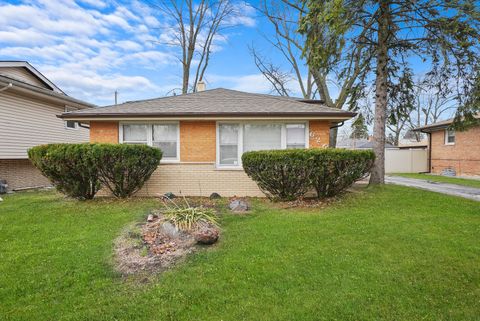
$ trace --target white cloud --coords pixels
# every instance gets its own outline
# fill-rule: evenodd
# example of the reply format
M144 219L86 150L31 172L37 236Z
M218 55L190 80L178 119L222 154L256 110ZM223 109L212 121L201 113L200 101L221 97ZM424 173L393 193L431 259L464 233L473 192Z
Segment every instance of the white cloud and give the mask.
M67 93L72 96L98 104L111 103L114 91L119 90L124 99L158 96L165 94L172 89L178 87L180 67L175 55L179 48L160 43L172 40L168 17L159 14L140 1L54 0L24 0L17 4L4 3L0 1L0 59L21 60L29 61ZM231 84L232 88L249 91L268 91L268 84L256 75L247 75L240 77L225 77L224 81ZM254 9L242 2L235 6L239 14L227 24L234 25L255 26ZM228 34L216 37L211 51L220 51L228 40ZM163 82L169 82L168 86L160 86L144 75L158 75L167 67L172 69L168 72L156 77Z
M221 87L225 87L230 88L236 90L255 93L267 93L271 92L271 86L261 73L257 74L242 75L236 76L210 75L206 79L208 83L214 86L218 84L220 88Z

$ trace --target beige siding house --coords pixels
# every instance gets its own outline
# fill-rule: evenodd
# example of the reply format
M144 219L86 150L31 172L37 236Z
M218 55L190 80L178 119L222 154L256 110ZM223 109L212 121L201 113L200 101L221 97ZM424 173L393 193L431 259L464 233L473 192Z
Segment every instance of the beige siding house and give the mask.
M6 180L10 190L49 185L49 182L31 164L28 159L27 150L35 145L58 142L85 142L89 140L89 129L80 126L75 122L65 122L55 116L64 112L94 107L94 105L69 97L28 63L22 62L0 61L0 180Z

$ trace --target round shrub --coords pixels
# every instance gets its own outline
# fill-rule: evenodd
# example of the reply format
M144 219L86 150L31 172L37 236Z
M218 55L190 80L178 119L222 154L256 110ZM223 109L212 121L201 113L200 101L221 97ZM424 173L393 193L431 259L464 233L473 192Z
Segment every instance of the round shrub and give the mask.
M335 149L306 149L300 150L254 151L245 153L242 157L243 167L248 176L252 178L263 192L271 199L277 200L293 200L303 196L310 190L315 190L319 198L335 196L369 173L375 158L373 151L366 151Z
M370 150L356 150L334 149L310 149L306 151L310 156L312 170L310 178L310 184L316 191L318 198L329 197L335 196L350 186L356 181L368 175L373 165L375 158L374 152Z
M288 150L256 151L245 152L242 156L243 167L248 176L253 179L268 198L275 200L293 200L304 195L310 187L309 180L312 169L308 165L310 161L310 155L303 150L295 149Z
M92 144L92 155L99 173L99 180L111 191L114 196L122 198L129 197L139 190L150 177L157 168L162 157L162 153L159 149L144 145L112 144Z
M31 161L56 187L61 192L71 197L79 199L92 199L100 187L98 173L94 160L91 156L91 144L49 144L34 147L28 150L28 156Z

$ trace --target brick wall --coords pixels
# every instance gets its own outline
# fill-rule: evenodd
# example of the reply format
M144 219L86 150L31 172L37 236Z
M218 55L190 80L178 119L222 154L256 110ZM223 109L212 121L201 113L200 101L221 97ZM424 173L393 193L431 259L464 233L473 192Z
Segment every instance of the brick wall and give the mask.
M96 121L94 122L90 122L90 143L119 143L119 131L118 122Z
M6 180L10 190L33 187L37 187L52 186L48 179L43 176L39 170L34 167L28 159L16 159L10 160L0 159L0 179Z
M155 196L170 192L190 196L208 196L215 191L225 197L238 196L252 196L263 197L264 195L255 183L247 176L243 170L224 170L215 168L216 152L216 121L180 121L180 151L181 163L175 164L163 164L159 166L142 190L137 195L142 196ZM118 122L90 122L91 142L107 142L114 143L118 142ZM309 147L327 147L329 143L330 121L311 121L309 125Z
M455 169L457 175L480 175L480 126L464 132L456 131L455 144L453 145L445 145L445 131L443 130L437 131L432 133L431 162L431 170L433 173L440 174L443 169L450 168Z
M180 121L180 156L182 162L215 162L216 156L216 121Z
M309 122L309 148L317 148L319 147L324 148L329 146L330 129L331 123L327 121L315 120Z
M264 197L264 195L253 181L247 176L243 170L220 170L216 169L214 164L184 164L161 164L146 184L138 194L138 196L154 196L161 195L167 192L171 192L188 196L209 196L211 193L216 192L225 197L240 196Z

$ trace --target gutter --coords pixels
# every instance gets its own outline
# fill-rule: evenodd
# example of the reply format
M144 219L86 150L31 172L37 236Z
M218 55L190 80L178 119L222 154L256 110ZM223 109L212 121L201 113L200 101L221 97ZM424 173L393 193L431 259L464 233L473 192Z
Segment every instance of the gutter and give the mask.
M5 91L14 86L13 85L12 83L8 83L5 87L1 88L0 87L0 92Z
M344 125L344 121L342 121L340 122L335 125L330 127L330 129L333 129L341 127Z
M111 117L118 118L133 118L137 117L141 118L158 117L172 118L177 117L190 117L194 118L201 117L233 117L237 118L248 117L269 117L273 118L278 117L339 117L341 118L348 117L354 117L357 113L343 112L345 113L335 112L305 112L301 113L289 112L278 113L266 112L251 112L247 113L235 112L217 112L215 113L211 112L207 113L189 112L152 113L106 113L102 114L98 113L77 113L71 112L57 115L58 118L67 119L74 119L103 118L107 118Z
M1 75L0 78L0 83L3 83L7 84L7 89L15 86L15 91L25 92L31 95L34 95L44 97L53 101L59 102L64 105L66 101L70 104L74 104L81 107L82 109L89 108L94 108L98 106L85 102L68 96L64 94L37 87L29 84L24 83L8 77Z

